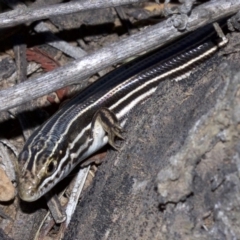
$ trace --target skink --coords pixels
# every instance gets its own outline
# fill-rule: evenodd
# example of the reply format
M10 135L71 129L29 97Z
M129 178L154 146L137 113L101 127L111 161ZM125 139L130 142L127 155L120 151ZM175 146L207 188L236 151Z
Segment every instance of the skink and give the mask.
M89 86L66 104L54 115L32 134L25 144L22 151L19 156L19 194L22 199L26 201L35 201L51 189L62 179L69 174L73 168L105 145L110 144L113 148L118 149L115 143L115 137L122 138L122 130L126 122L128 114L136 105L144 100L154 93L160 81L178 78L189 71L202 61L210 56L227 42L226 38L219 38L211 24L187 36L163 49L158 50L151 53L134 61L134 64L128 63L108 74Z

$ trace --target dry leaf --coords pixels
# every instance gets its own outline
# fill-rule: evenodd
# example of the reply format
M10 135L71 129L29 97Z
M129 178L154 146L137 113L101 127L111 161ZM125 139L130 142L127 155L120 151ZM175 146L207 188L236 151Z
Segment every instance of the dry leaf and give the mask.
M3 202L12 200L14 198L15 194L15 189L12 183L1 167L0 169L0 201L4 201Z

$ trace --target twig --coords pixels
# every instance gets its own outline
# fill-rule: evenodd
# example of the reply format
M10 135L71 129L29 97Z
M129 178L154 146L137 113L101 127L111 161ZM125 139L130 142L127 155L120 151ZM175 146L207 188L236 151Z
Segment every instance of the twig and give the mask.
M34 28L35 31L38 32L43 33L48 44L60 50L66 54L74 58L74 59L78 59L83 56L87 54L85 51L78 47L75 47L66 42L54 35L48 27L44 22L39 22ZM4 3L8 5L10 7L15 10L23 10L27 11L28 10L27 6L23 3L22 3L15 0L8 1L10 0L4 0Z
M24 37L20 34L18 34L14 39L14 51L17 74L17 82L19 83L24 82L27 78L27 69L26 50L26 44L24 40ZM9 112L13 115L17 117L22 128L23 134L25 139L26 139L30 136L30 132L28 128L29 124L29 120L27 120L25 115L22 113L27 107L26 105L22 105L20 109L18 108L11 109Z
M62 223L61 228L59 235L63 235L71 219L76 207L83 189L86 179L90 169L90 166L88 166L84 168L81 168L76 177L74 178L73 182L74 182L70 197L66 207L66 221ZM46 231L47 233L49 229L53 223L54 222L50 222L50 227L48 224L48 229L42 229L43 224L46 220L50 213L51 211L52 215L54 211L58 210L61 216L62 211L61 210L62 206L54 206L56 205L49 207L49 212L48 212L40 225L35 237L34 240L41 239L43 238L43 234L45 237ZM53 200L57 202L57 199ZM63 193L59 194L62 195Z
M145 1L143 0L104 0L106 1L100 0L96 0L92 1L84 0L85 1L70 2L62 4L58 4L39 8L35 9L29 9L25 10L23 9L19 9L0 14L0 27L9 27L32 21L34 21L60 15L74 13L82 11L97 9L103 8L114 7L122 5L137 3Z
M121 6L119 7L115 7L115 9L119 17L120 21L121 21L123 26L125 27L129 34L131 33L131 29L132 27L131 23L127 17L122 7Z
M37 33L38 32L45 34L45 38L48 43L48 44L52 46L75 59L79 59L87 54L85 51L78 47L75 47L64 41L60 39L53 34L51 32L45 23L41 22L37 24L34 29Z
M49 73L44 74L41 76L8 89L0 91L0 111L8 109L49 93L68 85L78 82L101 70L110 65L115 64L131 56L164 44L182 35L183 33L179 31L170 24L167 20L148 28L127 38L111 44L97 51L67 65L59 68ZM229 1L222 0L218 1L205 3L194 9L188 20L188 27L186 32L192 31L199 27L223 17L233 14L240 10L240 1L229 0Z
M67 203L66 212L67 218L65 223L64 224L65 228L67 228L68 224L69 224L76 207L81 193L85 183L90 167L89 165L88 167L81 169L77 175L77 176L74 182L74 187L71 193L68 204Z
M45 199L47 200L47 204L53 218L56 223L61 223L66 220L66 215L58 197L56 194L52 193L52 191L50 191L46 194L45 195Z
M18 34L14 39L14 51L15 61L17 69L17 82L19 83L25 81L27 77L27 69L26 52L26 44L24 40L24 37L20 34Z

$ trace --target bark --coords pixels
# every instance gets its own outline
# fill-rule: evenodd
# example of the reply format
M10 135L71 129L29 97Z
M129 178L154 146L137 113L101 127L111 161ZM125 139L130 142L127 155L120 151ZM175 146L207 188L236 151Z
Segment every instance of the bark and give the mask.
M68 14L89 10L104 8L112 7L130 4L142 2L144 0L113 0L109 1L96 0L92 1L85 1L77 2L77 1L69 3L57 4L50 6L34 8L26 9L19 9L0 14L0 28L15 26L24 23L32 21L43 19L50 17Z

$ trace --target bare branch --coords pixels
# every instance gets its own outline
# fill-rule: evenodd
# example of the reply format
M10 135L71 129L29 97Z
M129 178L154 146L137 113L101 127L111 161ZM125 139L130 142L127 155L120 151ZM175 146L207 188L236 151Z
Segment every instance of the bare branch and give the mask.
M137 3L145 1L143 0L104 0L106 1L100 0L96 0L92 1L84 0L85 1L70 2L62 4L57 4L34 9L19 9L0 14L0 27L6 27L15 26L24 23L38 20L60 15L74 13L82 11L90 10L95 9L113 7L123 5Z
M169 23L169 19L165 21L150 27L138 33L114 43L99 50L67 65L59 68L34 79L26 81L8 89L0 91L0 111L5 110L24 103L68 85L73 84L81 80L86 78L110 65L117 63L131 56L164 44L178 37L187 32L192 31L206 24L235 13L240 10L240 1L230 0L222 0L203 4L196 8L194 10L188 20L187 29L184 33L180 32Z
M73 46L66 42L60 39L56 36L55 36L44 22L39 22L34 28L34 29L36 32L45 34L45 39L47 40L48 44L52 46L75 59L80 59L78 58L85 56L87 53L85 51L78 47ZM28 10L27 6L23 3L16 0L10 0L12 1L6 0L4 0L4 3L11 8L15 10L23 10L27 11Z
M60 39L52 33L44 22L39 22L34 28L35 31L41 33L45 33L45 36L47 41L49 40L48 44L53 47L54 47L59 50L75 59L78 59L86 55L87 53L79 47L76 47L71 45L63 40Z

